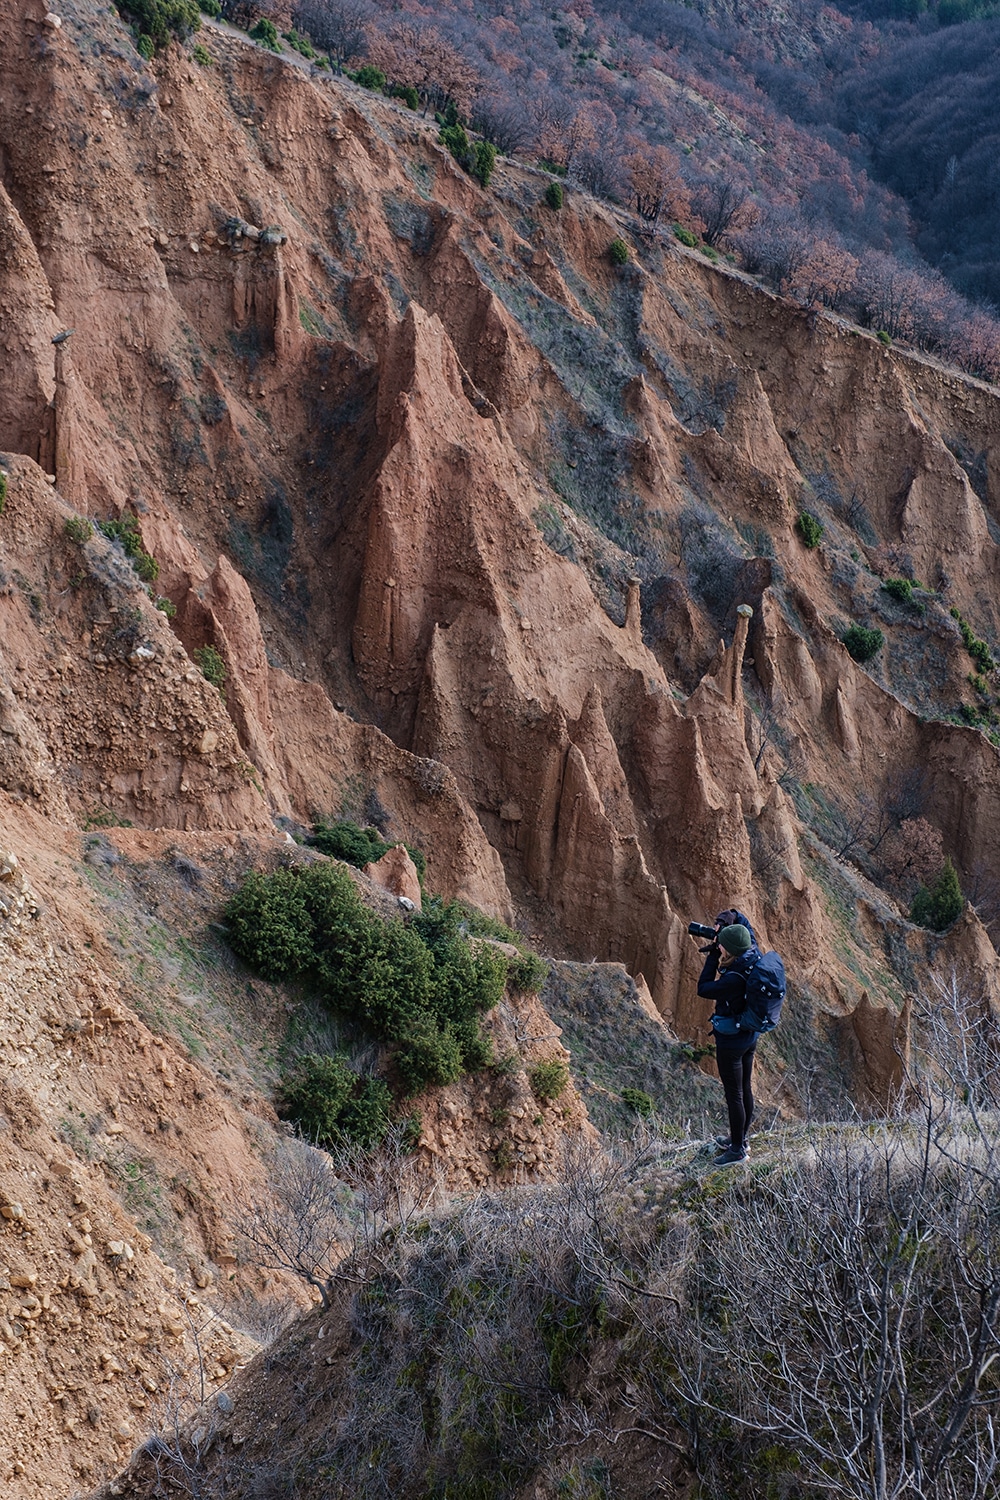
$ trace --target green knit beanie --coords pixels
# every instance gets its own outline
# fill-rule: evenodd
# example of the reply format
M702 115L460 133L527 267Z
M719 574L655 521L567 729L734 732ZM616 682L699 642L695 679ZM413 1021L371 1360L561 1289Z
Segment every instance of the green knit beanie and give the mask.
M752 939L749 930L741 924L732 924L721 929L718 935L717 942L732 955L741 954L749 950L752 945Z

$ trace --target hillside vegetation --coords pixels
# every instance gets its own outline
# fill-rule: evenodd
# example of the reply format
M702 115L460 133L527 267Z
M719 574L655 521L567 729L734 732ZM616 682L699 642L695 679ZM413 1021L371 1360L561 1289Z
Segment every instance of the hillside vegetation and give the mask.
M229 1493L283 1497L614 1496L697 1493L720 1500L784 1492L808 1500L829 1493L871 1500L902 1494L980 1500L994 1490L997 1464L993 1433L1000 1393L993 1371L1000 1334L1000 1244L997 1233L996 1019L956 996L941 995L923 1037L935 1054L931 1072L911 1082L910 1109L875 1123L793 1129L755 1140L753 1166L739 1179L707 1172L697 1146L667 1146L655 1130L625 1149L570 1153L559 1183L427 1208L399 1160L390 1164L396 1195L390 1202L378 1173L353 1187L349 1165L337 1157L309 1179L346 1256L333 1267L322 1312L302 1322L234 1386L236 1414L209 1416L211 1438L174 1433L136 1459L126 1478L131 1494L151 1494L153 1481L196 1484L206 1500ZM254 1427L257 1412L275 1417L266 1433Z
M260 16L312 56L325 65L353 68L365 85L438 112L445 132L471 125L486 146L539 164L591 193L632 206L648 225L661 224L739 262L803 304L831 307L889 335L931 350L986 379L1000 378L1000 328L991 311L999 293L992 244L998 199L992 172L997 21L963 24L994 13L988 6L948 2L922 10L801 4L788 13L716 4L585 3L551 12L528 0L514 6L428 4L414 11L364 0L224 0L223 15L244 27Z

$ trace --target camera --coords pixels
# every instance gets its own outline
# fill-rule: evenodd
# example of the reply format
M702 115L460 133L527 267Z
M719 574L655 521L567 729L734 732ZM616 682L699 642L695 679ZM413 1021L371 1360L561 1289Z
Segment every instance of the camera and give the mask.
M714 941L716 937L716 929L697 922L690 922L687 929L689 935L706 940Z

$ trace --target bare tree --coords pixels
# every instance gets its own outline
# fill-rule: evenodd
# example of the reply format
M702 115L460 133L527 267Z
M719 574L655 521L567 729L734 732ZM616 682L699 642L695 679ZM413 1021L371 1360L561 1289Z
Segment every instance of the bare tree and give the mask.
M573 100L560 90L541 90L532 96L529 105L529 116L543 156L561 166L566 167L575 142L576 122L579 111Z
M752 755L755 773L759 771L768 747L775 739L780 727L780 722L773 702L766 701L758 714L748 709L747 722L747 743Z
M997 1117L1000 1113L1000 1019L985 996L974 998L965 995L954 974L949 982L936 984L930 994L922 997L916 1012L918 1035L924 1052L932 1061L932 1069L915 1081L926 1099L932 1092L938 1101L942 1121L967 1120L990 1153L997 1136Z
M257 18L271 19L279 30L285 30L290 23L291 9L291 0L221 0L221 11L223 18L242 29L248 29Z
M898 772L873 791L861 790L853 804L847 807L822 801L820 834L841 858L873 862L876 870L884 878L886 871L882 863L883 845L908 822L918 820L926 799L926 785L924 773L918 770Z
M337 1176L326 1154L299 1141L291 1141L281 1144L270 1165L266 1192L255 1197L241 1214L236 1224L252 1258L265 1269L288 1271L319 1292L324 1307L330 1306L336 1268L347 1252L350 1236L347 1214L348 1189Z
M367 28L376 14L369 0L297 0L293 10L293 18L297 28L308 34L315 46L327 52L340 73L347 62L364 56L367 50Z
M689 218L691 207L689 196L682 180L679 158L666 147L637 144L625 160L624 164L637 213L649 225L654 225L664 211L669 218Z
M904 819L898 827L889 832L879 850L879 871L895 891L905 898L910 897L919 884L930 884L940 871L945 859L943 838L939 830L923 818Z
M1000 878L997 874L994 862L982 858L974 864L971 870L968 884L967 897L980 920L985 925L996 947L1000 917Z
M996 1207L997 1177L984 1197L982 1181L942 1150L933 1113L919 1129L911 1122L885 1124L873 1133L847 1130L816 1141L813 1155L785 1165L771 1186L731 1197L702 1235L703 1256L693 1274L692 1300L667 1341L681 1371L672 1389L694 1448L698 1443L710 1493L729 1493L729 1482L706 1461L706 1428L728 1427L754 1441L788 1448L795 1456L798 1493L872 1500L982 1500L993 1494L999 1470L995 1428L1000 1397L983 1379L1000 1355L1000 1226Z
M692 193L692 208L704 225L703 240L713 248L719 248L729 240L731 234L749 222L747 206L750 195L749 187L731 176L718 175L699 183Z
M472 126L487 141L495 145L498 151L509 156L532 145L537 135L528 110L522 101L501 96L497 94L486 94L477 101L472 116Z
M568 143L568 166L570 175L588 191L598 196L613 198L616 194L625 174L621 159L617 120L609 107L600 101L589 101L574 117Z
M777 290L787 291L809 255L812 247L812 236L794 211L781 207L769 207L753 224L743 228L735 238L747 270L762 277Z
M155 1415L155 1429L133 1461L133 1466L148 1472L156 1486L156 1493L178 1494L192 1500L215 1500L220 1491L209 1475L208 1456L216 1441L220 1415L224 1410L225 1396L209 1406L207 1396L204 1338L218 1319L213 1312L197 1321L187 1307L188 1330L197 1354L193 1367L181 1368L168 1364L168 1383L160 1397Z
M332 1155L296 1140L283 1143L271 1161L266 1192L256 1195L246 1206L236 1224L250 1257L264 1269L288 1271L319 1293L323 1307L330 1307L338 1284L361 1285L384 1262L386 1247L395 1235L436 1198L437 1184L420 1178L401 1131L393 1132L376 1153L361 1147L345 1146Z
M443 111L451 103L463 114L468 113L473 101L482 90L483 78L479 71L443 34L438 27L420 23L401 11L387 26L373 25L368 30L369 53L374 63L384 71L390 81L411 85L415 88L426 109L430 107Z

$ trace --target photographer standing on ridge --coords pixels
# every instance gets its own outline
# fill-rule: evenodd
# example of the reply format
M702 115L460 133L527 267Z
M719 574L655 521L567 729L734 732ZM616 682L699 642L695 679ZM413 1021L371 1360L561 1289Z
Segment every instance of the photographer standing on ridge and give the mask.
M745 1010L747 992L746 975L760 959L753 930L748 919L741 912L731 909L720 913L716 920L716 940L705 950L706 958L697 989L698 996L714 1000L715 1010L711 1021L716 1043L716 1059L729 1113L730 1135L717 1141L721 1149L714 1161L715 1166L728 1166L748 1159L747 1134L753 1115L752 1071L759 1031L741 1031L738 1019Z

